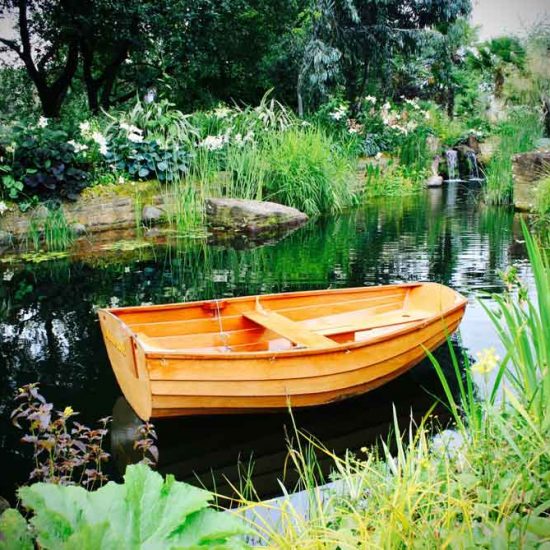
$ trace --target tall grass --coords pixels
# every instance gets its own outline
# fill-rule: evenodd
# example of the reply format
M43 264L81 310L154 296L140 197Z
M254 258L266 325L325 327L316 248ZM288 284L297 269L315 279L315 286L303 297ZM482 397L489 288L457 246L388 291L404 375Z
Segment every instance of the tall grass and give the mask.
M224 194L226 197L261 200L263 196L265 183L268 172L268 166L263 154L262 149L254 143L247 146L232 145L227 149L225 166L226 174Z
M332 139L318 129L293 127L283 132L271 134L262 148L268 171L265 183L265 198L300 209L310 215L315 215L325 212L338 212L353 203L352 187L355 175L348 158L341 153Z
M449 381L434 360L455 425L433 437L427 420L402 435L396 420L394 445L383 444L377 449L365 449L364 455L337 457L313 440L308 440L318 452L330 455L334 462L333 486L320 488L308 473L301 476L308 493L308 504L290 498L258 504L248 503L247 517L254 523L261 543L274 548L544 548L550 541L550 482L548 474L550 463L550 333L550 273L548 261L525 229L526 244L534 274L537 298L511 291L496 299L497 310L489 312L507 353L501 363L491 350L481 354L476 363L462 373L456 355L453 360L460 396L455 398ZM314 467L315 462L302 450L295 462L305 461ZM310 472L312 467L305 464L297 468L302 472Z
M501 124L497 134L500 138L498 149L486 168L486 188L485 199L488 204L509 204L513 197L512 155L519 153L528 152L534 148L538 139L543 136L543 127L540 112L523 108L511 112L507 121Z
M34 250L39 250L43 241L48 251L53 252L65 251L73 244L76 237L74 230L68 222L62 208L49 208L46 215L42 220L33 215L30 220L26 238L26 247L31 243Z

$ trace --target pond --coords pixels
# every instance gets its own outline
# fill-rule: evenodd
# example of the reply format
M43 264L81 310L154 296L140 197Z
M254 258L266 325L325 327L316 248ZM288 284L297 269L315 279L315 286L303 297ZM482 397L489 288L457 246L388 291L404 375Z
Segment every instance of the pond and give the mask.
M518 220L511 209L485 208L478 198L479 186L450 184L441 189L430 189L421 195L378 201L338 216L316 219L280 241L254 247L208 246L202 238L169 241L151 246L121 246L116 250L72 255L66 258L36 263L0 263L0 493L11 498L15 484L25 481L31 466L28 450L18 440L22 435L8 422L16 387L39 380L43 395L61 409L68 405L81 412L79 422L90 422L107 415L114 415L111 451L114 455L111 474L115 477L131 455L131 441L137 421L122 398L107 359L96 314L97 306L173 302L262 293L385 284L427 279L449 285L471 299L455 348L471 355L488 346L498 347L495 334L478 301L486 291L500 292L504 289L497 272L516 262L523 265L522 274L529 278ZM292 421L288 413L185 418L158 422L160 458L159 469L183 480L202 483L223 493L230 492L229 482L239 486L240 472L249 471L261 497L278 494L277 478L284 477L286 442L293 437ZM425 361L399 379L367 395L331 405L295 413L297 427L313 435L339 454L348 449L356 451L389 434L394 404L400 421L406 427L412 412L419 419L442 393L430 363ZM445 369L450 369L449 353L445 346L437 354Z

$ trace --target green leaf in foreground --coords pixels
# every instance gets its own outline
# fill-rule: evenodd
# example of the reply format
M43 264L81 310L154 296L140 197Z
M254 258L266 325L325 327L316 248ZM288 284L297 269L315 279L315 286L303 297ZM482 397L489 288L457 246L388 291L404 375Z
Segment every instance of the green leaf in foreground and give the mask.
M32 510L35 515L31 521L36 530L39 544L45 549L88 550L165 549L210 547L225 548L242 548L246 545L237 537L248 532L243 522L234 516L207 508L212 496L209 492L175 480L173 476L162 477L145 465L128 466L122 485L111 482L94 492L89 492L80 487L39 483L19 489L19 495L24 506Z
M26 521L20 513L14 509L7 509L0 517L0 550L33 550L34 546L30 532Z

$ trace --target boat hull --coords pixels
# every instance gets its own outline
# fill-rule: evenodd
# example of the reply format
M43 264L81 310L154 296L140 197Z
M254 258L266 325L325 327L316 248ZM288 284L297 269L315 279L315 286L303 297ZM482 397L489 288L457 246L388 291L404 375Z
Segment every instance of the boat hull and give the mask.
M385 334L369 336L363 341L343 342L326 349L297 349L273 352L200 354L183 350L162 350L151 347L121 320L125 317L116 311L101 310L99 314L107 350L117 379L125 396L138 415L143 419L204 414L245 413L322 405L371 391L402 374L420 362L426 355L426 351L436 349L457 329L462 319L467 301L458 294L440 285L432 285L431 290L444 289L446 302L437 314L433 314L418 322L399 325Z

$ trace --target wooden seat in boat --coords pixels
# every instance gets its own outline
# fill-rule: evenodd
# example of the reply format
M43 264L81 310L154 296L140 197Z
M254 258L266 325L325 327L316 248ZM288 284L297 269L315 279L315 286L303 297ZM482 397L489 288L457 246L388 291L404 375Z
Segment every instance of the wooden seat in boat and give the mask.
M339 346L336 342L325 336L312 331L306 328L302 325L285 317L273 311L262 309L243 313L243 317L250 320L267 329L272 331L285 338L297 345L310 348L324 349Z

